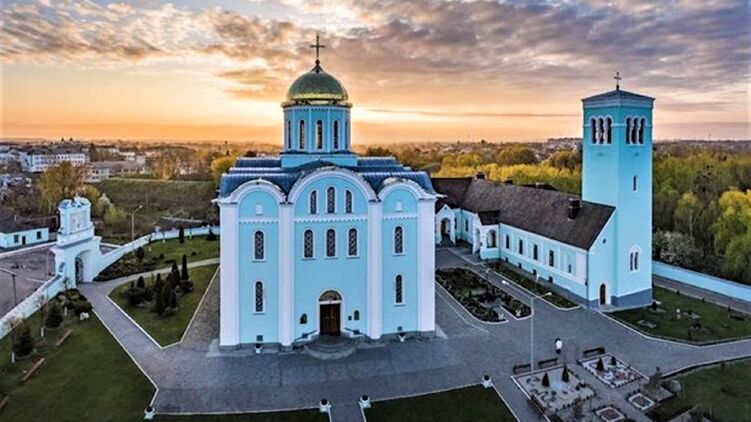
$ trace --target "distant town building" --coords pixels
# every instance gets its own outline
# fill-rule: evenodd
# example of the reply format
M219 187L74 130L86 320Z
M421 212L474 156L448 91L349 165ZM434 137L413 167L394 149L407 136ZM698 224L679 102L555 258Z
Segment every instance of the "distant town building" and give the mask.
M99 161L90 163L89 168L89 173L86 180L89 183L97 183L112 177L122 177L146 173L146 164L135 161Z
M21 152L20 156L22 169L26 172L35 173L39 173L43 172L49 168L67 162L77 166L86 165L89 161L89 157L88 153L81 145L74 143L66 143L62 145L34 146Z
M47 227L23 221L18 215L12 214L9 210L0 208L0 249L5 249L14 248L39 243L47 242L49 239L49 231Z

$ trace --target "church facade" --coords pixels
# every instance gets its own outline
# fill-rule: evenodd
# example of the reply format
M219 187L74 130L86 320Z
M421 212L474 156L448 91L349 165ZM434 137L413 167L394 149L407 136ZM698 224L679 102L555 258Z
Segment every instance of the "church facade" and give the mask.
M437 244L464 241L483 259L502 260L574 300L593 308L628 307L650 304L652 299L651 249L652 245L652 124L653 98L624 91L618 85L615 90L583 99L582 197L554 190L548 186L522 186L507 182L491 182L482 177L433 179L434 188L441 195L436 204L435 239Z
M279 344L283 349L327 334L376 339L400 334L431 335L435 332L435 294L434 279L435 257L434 227L436 193L427 174L401 165L392 157L359 157L351 152L350 104L346 89L336 78L324 71L317 59L315 66L292 83L283 104L284 148L278 157L240 158L221 179L219 197L214 201L219 205L222 231L220 261L220 347L234 347L245 344Z

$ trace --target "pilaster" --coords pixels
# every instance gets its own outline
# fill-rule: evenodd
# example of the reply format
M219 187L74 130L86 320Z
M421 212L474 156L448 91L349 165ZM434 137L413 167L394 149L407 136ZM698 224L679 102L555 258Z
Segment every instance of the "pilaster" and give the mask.
M383 264L382 255L382 202L372 201L368 205L368 244L367 269L368 315L367 324L368 336L372 339L379 339L382 334L382 315L383 311L382 302L382 268Z

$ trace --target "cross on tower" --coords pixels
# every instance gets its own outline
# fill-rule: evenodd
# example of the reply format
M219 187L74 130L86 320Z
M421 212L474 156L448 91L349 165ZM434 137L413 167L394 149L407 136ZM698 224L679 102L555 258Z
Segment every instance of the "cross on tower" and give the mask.
M320 62L319 57L319 52L321 48L326 48L326 46L321 44L320 45L320 40L318 32L316 35L316 43L309 46L309 48L315 48L316 52L316 64L317 66Z
M616 90L618 90L620 89L620 85L619 84L621 79L619 71L616 71L615 73L614 80L616 80Z

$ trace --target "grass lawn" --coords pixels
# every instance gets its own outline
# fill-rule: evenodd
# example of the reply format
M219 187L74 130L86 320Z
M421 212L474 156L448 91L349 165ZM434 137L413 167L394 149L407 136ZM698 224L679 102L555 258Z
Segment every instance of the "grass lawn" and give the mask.
M661 313L654 313L645 308L612 313L610 315L644 333L683 341L698 342L708 342L725 340L748 336L751 336L751 316L735 312L729 313L727 308L723 307L659 287L653 285L653 295L655 300L662 302L661 308L667 312ZM690 310L700 315L701 330L692 330L691 326L695 322L685 314ZM642 319L658 325L653 330L636 323ZM681 319L676 319L676 309L681 309Z
M39 335L40 318L38 314L30 317L32 332L37 342L37 356L21 361L14 365L10 363L11 336L6 336L0 342L0 393L10 395L10 400L5 408L0 411L0 421L134 421L141 420L143 410L149 403L154 393L154 388L95 316L88 321L80 322L71 315L65 321L65 328L50 333L40 342ZM46 363L26 382L20 381L21 374L33 365L40 355L46 358ZM54 347L55 342L67 328L72 328L75 332L58 348Z
M664 421L687 410L697 404L701 406L702 411L714 421L733 421L750 420L751 408L751 360L728 364L724 367L720 365L700 370L678 378L682 385L683 391L681 396L675 397L664 402L657 408L649 413L649 416L658 421Z
M549 292L552 295L541 298L559 308L570 309L579 306L570 300L558 294L551 289L533 280L513 269L509 265L502 262L495 262L490 264L491 268L538 297Z
M155 419L156 422L328 422L328 416L319 412L316 408L313 410L305 410L285 412L278 412L230 415L208 415L174 416L170 415L158 416Z
M442 421L461 422L494 421L499 422L510 421L516 421L516 419L493 389L486 389L480 386L474 386L438 393L373 403L371 408L366 410L366 416L369 422L389 421L412 422L438 422Z
M165 346L180 340L211 280L216 271L217 265L210 265L190 269L189 273L195 290L179 298L177 311L171 316L160 316L151 310L151 306L147 305L136 307L130 306L124 293L130 286L129 282L111 291L109 296L119 306L161 345ZM153 280L147 280L147 285L152 284Z
M219 257L219 240L213 241L208 241L206 236L197 236L189 239L186 234L185 242L181 244L178 239L164 240L166 241L157 240L143 247L145 254L143 261L139 262L133 253L128 253L97 276L96 280L103 281L163 268L169 268L174 261L180 266L183 254L187 255L189 263Z

